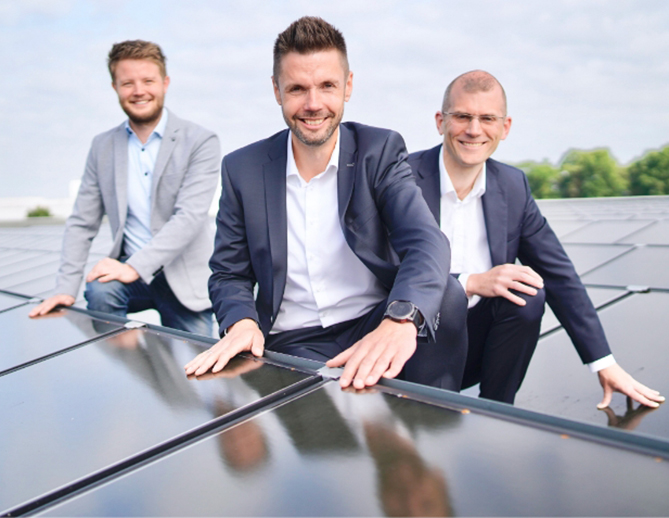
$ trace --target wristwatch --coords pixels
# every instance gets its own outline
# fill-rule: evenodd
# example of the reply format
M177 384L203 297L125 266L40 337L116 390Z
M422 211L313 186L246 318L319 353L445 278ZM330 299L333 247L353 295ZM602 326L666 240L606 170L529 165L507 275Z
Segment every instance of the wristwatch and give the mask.
M419 331L423 325L424 319L417 307L413 303L406 301L393 301L388 305L383 318L389 318L394 321L402 323L407 322L412 322Z

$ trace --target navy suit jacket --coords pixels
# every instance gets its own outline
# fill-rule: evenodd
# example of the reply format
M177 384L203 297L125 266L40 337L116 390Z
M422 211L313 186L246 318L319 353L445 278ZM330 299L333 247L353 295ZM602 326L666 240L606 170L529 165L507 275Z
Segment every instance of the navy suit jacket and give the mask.
M482 198L483 209L491 257L493 266L515 262L518 258L521 263L534 269L544 280L547 301L561 323L567 331L583 362L590 363L611 353L595 309L567 254L542 214L531 194L526 175L518 169L488 158L486 165L486 191ZM431 149L414 153L409 156L409 162L429 207L436 220L440 223L440 189L439 158L441 145Z
M413 302L425 318L429 338L433 339L439 318L438 313L449 276L450 252L448 241L440 230L421 195L406 159L407 155L403 139L395 132L348 122L340 125L340 153L337 177L340 222L347 244L389 292L388 301L401 300ZM225 156L222 165L222 187L214 252L210 262L212 273L209 282L210 297L222 331L244 317L257 320L265 336L269 333L280 307L286 282L287 262L286 166L288 129Z

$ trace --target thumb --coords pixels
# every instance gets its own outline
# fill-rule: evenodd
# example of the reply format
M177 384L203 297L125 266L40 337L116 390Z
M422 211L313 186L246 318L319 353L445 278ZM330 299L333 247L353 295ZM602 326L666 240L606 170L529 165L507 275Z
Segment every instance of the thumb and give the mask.
M603 398L602 400L597 406L598 409L603 409L609 406L610 402L611 402L613 390L607 383L603 388L604 392Z
M257 357L261 357L263 355L264 349L263 341L261 338L255 337L253 339L251 350L252 354Z

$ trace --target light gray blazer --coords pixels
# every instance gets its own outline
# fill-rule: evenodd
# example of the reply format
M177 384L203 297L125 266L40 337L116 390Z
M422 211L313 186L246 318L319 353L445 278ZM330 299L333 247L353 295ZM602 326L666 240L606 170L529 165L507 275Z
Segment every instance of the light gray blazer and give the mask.
M211 306L207 290L207 281L210 274L208 261L213 251L213 230L209 224L207 215L220 175L220 146L216 134L195 124L181 119L170 112L153 174L151 193L151 241L127 260L146 283L151 283L155 276L164 271L168 283L180 302L192 311L201 311ZM127 215L128 135L123 123L117 127L95 137L88 156L85 170L72 214L67 220L60 265L56 285L56 293L77 296L92 240L97 234L104 215L108 216L114 242L108 257L118 259L122 253L123 233Z

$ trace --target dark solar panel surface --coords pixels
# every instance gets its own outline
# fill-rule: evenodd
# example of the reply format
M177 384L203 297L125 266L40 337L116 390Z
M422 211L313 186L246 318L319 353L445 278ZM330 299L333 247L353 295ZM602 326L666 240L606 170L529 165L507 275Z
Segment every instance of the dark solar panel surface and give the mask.
M580 362L566 334L548 308L542 327L543 335L514 408L397 382L363 393L341 392L335 382L316 373L317 365L273 356L263 362L240 358L220 376L204 380L185 379L182 366L208 343L206 338L176 333L164 328L124 329L124 322L70 309L37 321L26 318L34 297L53 293L63 227L56 225L0 229L0 407L3 420L0 444L0 512L38 512L56 516L189 515L665 515L669 506L669 406L647 412L617 395L606 412L594 408L602 395L596 378ZM617 360L636 378L668 395L666 329L669 300L667 272L669 197L541 201L540 206L575 263L598 310ZM107 225L93 243L88 269L112 247ZM640 294L637 285L649 286L649 292Z
M381 393L354 394L341 391L332 383L275 410L220 433L88 493L46 513L51 516L97 516L142 515L149 509L157 515L308 516L452 516L590 515L663 514L669 507L669 494L665 489L669 467L655 459L592 443L474 413L465 414Z

